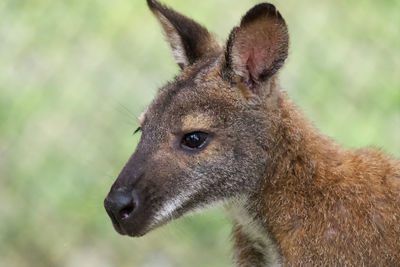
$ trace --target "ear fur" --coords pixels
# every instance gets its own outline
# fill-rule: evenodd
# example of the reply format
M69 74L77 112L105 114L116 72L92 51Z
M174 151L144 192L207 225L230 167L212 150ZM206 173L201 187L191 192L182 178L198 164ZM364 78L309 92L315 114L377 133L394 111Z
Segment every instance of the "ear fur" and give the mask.
M259 93L260 87L283 66L288 54L288 50L289 40L287 27L283 18L273 5L268 3L261 3L249 10L242 19L240 26L233 29L228 40L225 53L226 65L225 69L228 74L229 79L236 82L238 79L252 93Z
M221 47L214 37L204 27L192 20L161 4L155 0L147 0L148 6L158 19L163 27L164 32L171 47L175 59L178 65L183 69L191 65L203 57L214 54L221 51Z

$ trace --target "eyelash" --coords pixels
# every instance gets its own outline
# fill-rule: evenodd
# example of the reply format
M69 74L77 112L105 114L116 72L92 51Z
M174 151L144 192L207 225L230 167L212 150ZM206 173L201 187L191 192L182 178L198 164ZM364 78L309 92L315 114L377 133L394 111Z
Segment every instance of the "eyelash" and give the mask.
M143 130L142 129L140 126L139 126L133 133L133 135Z

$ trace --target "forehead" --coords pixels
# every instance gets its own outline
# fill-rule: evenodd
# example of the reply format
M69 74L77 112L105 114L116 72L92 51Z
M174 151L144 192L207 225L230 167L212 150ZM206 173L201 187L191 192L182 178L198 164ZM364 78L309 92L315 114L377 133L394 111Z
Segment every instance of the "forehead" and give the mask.
M220 71L220 58L214 58L207 61L199 63L185 70L171 83L162 88L155 99L143 115L143 121L147 124L157 124L158 128L163 124L173 121L174 122L181 121L183 125L179 125L185 128L189 128L196 125L201 128L201 124L208 123L209 118L216 115L220 117L234 104L226 82L221 78Z

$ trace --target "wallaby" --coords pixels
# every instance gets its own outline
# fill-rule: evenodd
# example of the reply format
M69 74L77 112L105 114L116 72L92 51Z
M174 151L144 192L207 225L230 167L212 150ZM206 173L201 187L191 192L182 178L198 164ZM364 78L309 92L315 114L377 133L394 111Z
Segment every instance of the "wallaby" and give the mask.
M272 4L264 3L258 4L245 14L239 26L233 29L224 47L204 27L154 0L147 0L148 5L160 22L181 72L173 81L160 89L157 96L140 118L141 139L134 153L121 172L104 202L105 207L118 233L138 237L188 212L217 203L224 204L233 221L234 259L237 266L400 266L400 161L373 149L346 150L320 133L280 88L277 74L287 58L289 40L287 26L281 15Z

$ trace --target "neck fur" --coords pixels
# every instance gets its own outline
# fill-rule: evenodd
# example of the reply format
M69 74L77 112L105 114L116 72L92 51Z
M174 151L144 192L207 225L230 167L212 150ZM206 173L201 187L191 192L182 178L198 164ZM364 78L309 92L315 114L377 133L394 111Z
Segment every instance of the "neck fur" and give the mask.
M320 180L322 176L326 180L332 167L340 165L340 154L345 152L328 138L319 133L317 129L308 121L294 104L290 101L286 95L282 95L279 101L276 117L275 128L271 129L276 140L267 142L265 147L270 159L269 163L264 172L264 176L252 193L236 198L228 205L228 209L234 221L234 231L239 229L248 239L252 246L262 252L263 261L273 265L280 265L280 249L281 235L288 233L301 223L300 218L305 218L302 212L310 208L309 196L313 194L319 194L325 184Z

